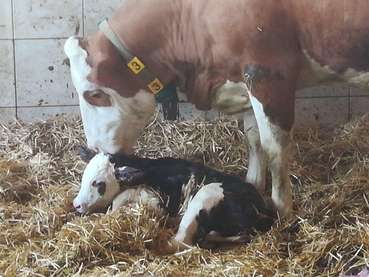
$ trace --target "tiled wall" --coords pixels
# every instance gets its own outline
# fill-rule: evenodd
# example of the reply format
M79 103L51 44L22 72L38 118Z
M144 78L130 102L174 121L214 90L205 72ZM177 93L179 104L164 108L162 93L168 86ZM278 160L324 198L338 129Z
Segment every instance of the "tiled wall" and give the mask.
M108 17L122 0L0 0L0 121L7 121L16 118L27 121L44 119L57 114L78 114L78 99L71 82L63 51L63 44L66 38L72 35L84 36L95 31L97 22L103 18ZM351 117L367 112L369 105L369 95L347 87L335 87L298 91L296 103L297 121L306 125L346 122ZM193 109L192 105L182 102L179 107L180 119L187 119L199 116L206 119L216 117L218 113L210 112L200 112Z

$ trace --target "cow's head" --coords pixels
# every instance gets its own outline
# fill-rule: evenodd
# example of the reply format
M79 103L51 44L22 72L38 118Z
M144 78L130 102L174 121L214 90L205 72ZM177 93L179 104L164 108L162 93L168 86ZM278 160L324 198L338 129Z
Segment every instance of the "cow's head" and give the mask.
M109 67L106 71L103 66L95 67L96 61L100 59L101 53L93 48L97 46L91 47L93 58L88 56L88 52L81 46L79 39L72 37L65 42L64 50L70 61L70 67L73 83L79 95L80 105L84 129L87 140L88 147L97 151L101 151L107 153L113 153L122 152L129 153L133 151L133 147L142 131L147 124L154 113L155 109L155 100L153 95L147 91L133 88L125 80L125 75L113 67ZM130 92L125 94L119 93L115 89L118 85L113 84L119 84L120 89L125 86L130 87ZM99 82L96 76L112 83L112 86L103 86L108 82ZM124 64L120 64L121 68L124 68ZM104 65L104 61L98 64ZM114 60L119 58L111 57ZM128 97L120 96L124 95Z
M108 154L99 153L93 157L87 165L83 174L80 189L77 197L73 200L73 205L79 213L89 213L105 209L111 204L113 200L119 193L121 189L120 188L119 182L115 177L114 165L110 162Z

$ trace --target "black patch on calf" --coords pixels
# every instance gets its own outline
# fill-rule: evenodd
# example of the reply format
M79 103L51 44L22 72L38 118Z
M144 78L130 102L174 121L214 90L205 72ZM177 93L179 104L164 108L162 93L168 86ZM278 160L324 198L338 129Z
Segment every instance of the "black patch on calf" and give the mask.
M205 239L206 234L212 231L218 232L221 236L226 237L241 235L243 236L254 235L256 230L264 232L270 229L274 221L274 217L273 212L267 209L264 201L257 191L251 184L230 177L226 179L230 182L224 182L222 186L223 187L224 199L221 201L209 211L201 210L197 218L199 226L196 239L200 246Z
M171 217L177 215L179 209L182 192L182 186L187 184L191 176L192 172L196 171L196 165L192 162L180 159L168 158L151 159L147 158L141 158L133 156L129 156L122 154L114 154L110 156L110 161L115 164L116 168L119 167L126 166L134 168L144 172L144 176L140 180L140 184L145 184L153 188L159 192L164 200L168 212ZM124 185L138 185L134 182L129 182Z
M260 231L267 231L274 222L274 214L268 210L263 199L255 188L250 184L245 182L236 176L230 175L224 173L196 163L181 159L167 158L152 159L116 154L111 156L110 160L114 163L116 167L128 166L138 169L144 173L143 183L157 190L162 196L165 203L167 202L167 211L172 216L177 215L182 194L182 187L188 183L193 174L195 177L195 182L199 184L203 181L205 185L215 182L222 183L224 199L220 202L208 212L202 210L198 216L199 227L196 241L200 241L204 236L211 231L215 231L224 236L234 236L244 232L252 234L254 229ZM192 190L192 196L197 192L198 188Z

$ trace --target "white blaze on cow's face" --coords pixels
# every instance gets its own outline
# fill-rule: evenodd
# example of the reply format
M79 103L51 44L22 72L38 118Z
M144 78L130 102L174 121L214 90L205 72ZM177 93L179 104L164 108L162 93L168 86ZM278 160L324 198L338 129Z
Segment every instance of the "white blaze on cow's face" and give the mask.
M112 89L100 87L86 79L92 69L86 61L87 53L79 44L79 39L72 37L65 42L64 50L70 61L71 74L74 85L79 95L80 107L84 129L87 140L88 147L94 150L112 154L121 151L127 153L133 152L133 147L142 131L149 122L155 111L155 101L154 96L146 91L142 90L138 92L132 97L127 98L121 96ZM92 97L103 103L98 105L87 100Z
M83 174L81 184L80 190L76 198L74 199L73 204L76 210L80 213L89 213L103 209L109 206L120 191L120 186L115 177L114 166L110 161L108 155L101 153L99 153L88 163Z

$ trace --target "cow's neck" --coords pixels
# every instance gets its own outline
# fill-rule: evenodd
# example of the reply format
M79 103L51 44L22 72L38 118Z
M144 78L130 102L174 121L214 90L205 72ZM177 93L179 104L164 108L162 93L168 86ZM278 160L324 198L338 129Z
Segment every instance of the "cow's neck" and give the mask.
M209 93L216 84L225 81L212 78L209 74L213 63L212 59L211 48L212 41L209 37L208 29L201 17L195 9L190 4L185 1L159 0L154 5L152 0L143 0L139 1L129 0L123 2L123 5L117 10L109 21L113 29L124 42L131 52L144 60L149 68L153 72L162 80L167 83L175 79L183 92L186 93L191 102L198 104L198 107L206 109L210 108Z
M122 6L117 10L109 20L109 23L114 32L123 40L126 46L132 54L137 56L144 61L146 66L165 83L169 83L174 78L174 74L170 72L163 62L163 50L168 38L167 34L169 31L165 25L166 20L162 19L168 16L170 8L161 8L159 2L153 5L151 1L135 1L129 0L123 2Z

